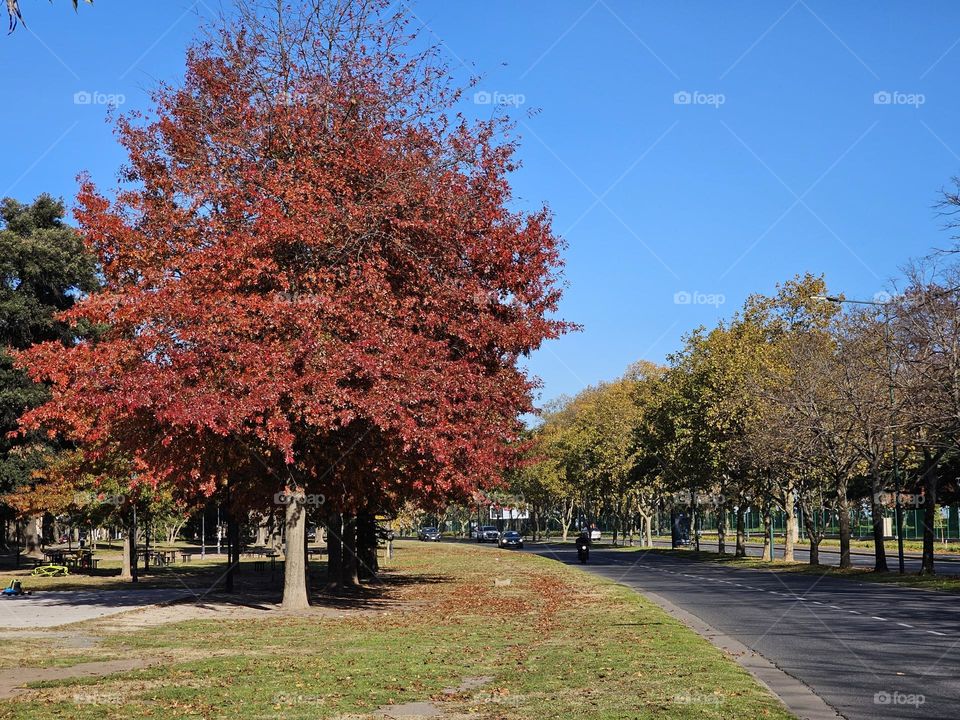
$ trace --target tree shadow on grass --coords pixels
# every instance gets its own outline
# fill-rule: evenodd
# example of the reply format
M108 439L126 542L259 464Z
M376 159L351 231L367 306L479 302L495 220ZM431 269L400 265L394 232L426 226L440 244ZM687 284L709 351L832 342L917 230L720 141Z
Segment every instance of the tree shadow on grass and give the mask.
M363 583L358 587L323 584L311 588L311 605L340 609L361 609L365 610L388 609L403 604L403 600L395 596L395 591L402 588L419 585L450 583L450 577L433 574L403 574L381 573L377 578Z

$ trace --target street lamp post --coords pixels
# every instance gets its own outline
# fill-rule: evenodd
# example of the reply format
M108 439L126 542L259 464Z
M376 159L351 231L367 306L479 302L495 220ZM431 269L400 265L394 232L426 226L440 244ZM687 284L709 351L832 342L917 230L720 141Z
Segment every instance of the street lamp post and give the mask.
M875 306L883 308L888 370L888 397L891 414L895 411L893 346L890 322L890 300L886 302L844 299L836 296L813 296L812 299L840 304L851 304ZM905 574L903 538L903 512L898 464L896 432L893 427L891 418L892 471L895 488L895 517L898 551L899 573Z

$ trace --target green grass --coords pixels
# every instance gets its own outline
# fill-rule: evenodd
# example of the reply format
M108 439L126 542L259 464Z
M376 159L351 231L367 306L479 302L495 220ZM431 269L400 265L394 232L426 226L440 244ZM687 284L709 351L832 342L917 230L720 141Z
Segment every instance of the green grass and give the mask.
M721 554L709 551L696 551L692 549L676 549L628 547L616 549L622 552L647 552L721 563L732 567L767 570L777 572L815 574L854 580L918 588L954 593L960 593L960 576L950 575L921 575L908 573L901 576L898 572L877 573L868 567L855 567L846 569L825 565L812 565L801 561L790 562L778 559L771 562L754 557L748 558L736 558L731 554ZM888 565L895 564L896 558L892 562L888 556Z
M625 588L540 557L457 544L429 544L400 542L382 595L364 598L363 607L338 614L316 607L306 614L274 615L264 620L190 621L104 637L103 648L126 657L162 658L162 663L149 669L102 678L46 682L28 695L0 704L0 718L220 718L243 719L366 717L385 704L432 700L450 716L469 713L478 718L730 718L787 718L791 716L738 665L662 611ZM493 678L481 688L447 696L443 691L477 675ZM509 579L510 585L495 586L494 578Z

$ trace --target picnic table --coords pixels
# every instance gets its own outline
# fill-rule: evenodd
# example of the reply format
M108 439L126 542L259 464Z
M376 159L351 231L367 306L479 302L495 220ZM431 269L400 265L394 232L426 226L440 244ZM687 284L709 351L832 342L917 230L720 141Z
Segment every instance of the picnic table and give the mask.
M73 552L65 549L49 549L43 551L44 560L50 564L64 564L64 560L67 555Z
M148 555L151 561L157 565L168 565L175 562L178 550L172 549L151 549L149 550L143 549L138 551L138 559L146 559Z

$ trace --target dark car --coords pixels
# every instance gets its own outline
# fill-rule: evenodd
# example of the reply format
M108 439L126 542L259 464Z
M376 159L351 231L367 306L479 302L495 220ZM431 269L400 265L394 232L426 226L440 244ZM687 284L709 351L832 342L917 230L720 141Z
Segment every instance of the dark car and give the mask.
M376 534L378 539L383 541L390 542L394 541L395 535L393 529L377 525L376 530Z
M423 527L418 532L418 539L421 541L441 541L441 532L435 527Z
M498 543L499 547L504 548L508 548L523 549L523 539L519 532L513 531L505 531L500 537Z
M479 529L477 536L477 542L496 542L499 540L500 534L499 530L494 526L484 526Z

